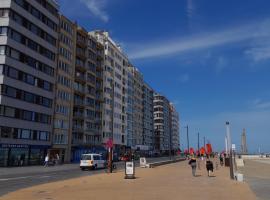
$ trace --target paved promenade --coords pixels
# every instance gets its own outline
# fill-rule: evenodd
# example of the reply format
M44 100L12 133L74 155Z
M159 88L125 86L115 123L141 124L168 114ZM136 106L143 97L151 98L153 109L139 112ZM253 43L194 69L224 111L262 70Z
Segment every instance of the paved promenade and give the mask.
M98 200L106 199L115 200L147 200L151 199L158 200L172 200L176 199L203 200L255 200L256 198L254 194L246 183L241 183L229 180L229 172L227 168L222 168L216 171L215 172L213 177L208 178L205 169L199 170L196 177L192 177L191 170L186 161L149 169L136 169L136 180L124 180L124 171L111 174L101 174L93 176L85 177L42 185L26 189L20 190L2 197L1 200L72 200L76 199L81 200L87 200L91 199Z
M269 200L270 198L270 159L258 160L260 159L256 160L255 159L253 160L245 160L245 164L244 168L239 169L244 175L245 182L247 182L255 193L257 197L257 200Z

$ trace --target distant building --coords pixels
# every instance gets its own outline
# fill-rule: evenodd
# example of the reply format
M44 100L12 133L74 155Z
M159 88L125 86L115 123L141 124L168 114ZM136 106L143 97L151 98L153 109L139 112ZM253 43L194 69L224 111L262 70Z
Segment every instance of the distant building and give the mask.
M124 152L127 144L127 95L128 97L127 90L127 79L128 77L127 72L129 64L129 61L127 57L121 49L110 37L108 32L104 31L94 31L89 33L99 42L104 46L104 52L105 58L104 62L103 85L104 98L103 117L103 133L102 142L105 143L110 139L113 139L114 146L115 152L119 154L122 152Z
M180 143L179 120L179 115L177 111L176 110L175 106L171 103L170 104L170 114L171 118L170 123L171 121L171 129L170 127L171 133L171 149L174 153L175 152L180 149Z
M154 107L153 103L154 99L154 90L146 83L144 83L143 90L143 145L148 147L148 150L152 152L154 149Z
M243 132L241 136L241 153L243 154L247 154L248 152L247 148L246 135L246 131L247 130L243 129Z
M154 122L155 142L155 152L167 153L170 149L170 133L171 135L170 126L170 103L168 99L164 96L157 93L155 93L154 96Z

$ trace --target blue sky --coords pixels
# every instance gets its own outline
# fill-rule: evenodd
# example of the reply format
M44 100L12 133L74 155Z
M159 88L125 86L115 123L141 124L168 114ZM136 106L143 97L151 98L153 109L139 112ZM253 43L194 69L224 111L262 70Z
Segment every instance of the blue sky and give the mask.
M181 116L181 142L182 148L186 147L186 134L184 126L189 125L190 129L191 146L196 147L196 141L197 132L211 142L216 150L224 149L225 121L230 121L233 141L240 148L240 136L243 128L246 128L247 134L248 149L254 153L260 147L262 151L270 151L270 11L270 0L219 0L173 0L169 1L157 0L81 0L74 1L68 0L59 0L63 14L75 21L89 30L100 29L109 31L113 39L120 44L131 60L133 64L143 72L145 80L157 91L167 96L176 106Z

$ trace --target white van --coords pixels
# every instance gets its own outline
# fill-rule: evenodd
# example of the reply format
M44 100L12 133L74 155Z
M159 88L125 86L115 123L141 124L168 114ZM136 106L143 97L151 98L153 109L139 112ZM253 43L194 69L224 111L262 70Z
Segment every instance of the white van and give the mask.
M102 156L99 154L82 154L81 158L80 165L81 170L90 169L106 168L105 167L105 162L106 164L105 160L103 160Z

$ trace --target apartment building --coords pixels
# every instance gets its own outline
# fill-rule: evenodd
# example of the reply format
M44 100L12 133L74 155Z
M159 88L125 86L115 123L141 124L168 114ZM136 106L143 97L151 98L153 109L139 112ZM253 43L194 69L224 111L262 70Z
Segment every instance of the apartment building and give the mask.
M52 136L52 121L54 110L54 93L56 61L59 17L58 12L59 6L54 0L1 0L0 7L0 109L0 166L20 166L41 164L51 144Z
M177 111L176 110L175 106L171 103L170 104L170 114L171 120L170 118L171 125L171 129L170 127L171 133L171 149L173 152L177 152L180 148L180 140L179 123L180 123L179 119L179 115Z
M135 148L136 150L140 150L147 151L147 147L143 145L143 84L144 82L142 73L135 67L131 65L128 69L132 72L133 78L133 98L132 96L133 102L133 138L135 142Z
M154 107L153 103L154 99L154 91L148 84L144 82L143 87L143 133L142 140L143 138L142 144L148 149L149 153L152 152L153 152L154 148L154 124Z
M157 152L166 153L170 150L171 142L170 118L170 103L168 99L164 96L160 94L156 93L154 95L154 122L155 142L155 151Z
M127 71L129 63L128 59L122 51L120 47L111 39L108 32L102 31L94 31L89 34L94 36L104 47L105 60L104 61L103 84L104 99L103 118L103 135L102 140L105 144L109 139L112 139L114 144L114 151L118 153L125 151L125 149L127 142L127 81Z
M53 129L53 145L51 150L50 148L50 156L55 158L57 153L60 157L61 162L69 162L71 157L70 153L71 151L72 128L73 106L73 86L75 70L75 64L76 42L76 24L70 21L69 19L62 15L60 15L59 31L58 44L58 60L56 72L55 97L55 107Z
M127 147L131 149L136 149L136 138L134 134L133 122L134 98L134 76L130 66L127 71L127 109Z
M102 119L103 97L103 76L104 54L104 46L97 42L94 36L88 33L84 28L77 26L76 43L76 55L75 70L74 93L73 123L72 150L72 161L78 161L82 153L98 151L106 150L102 146Z

